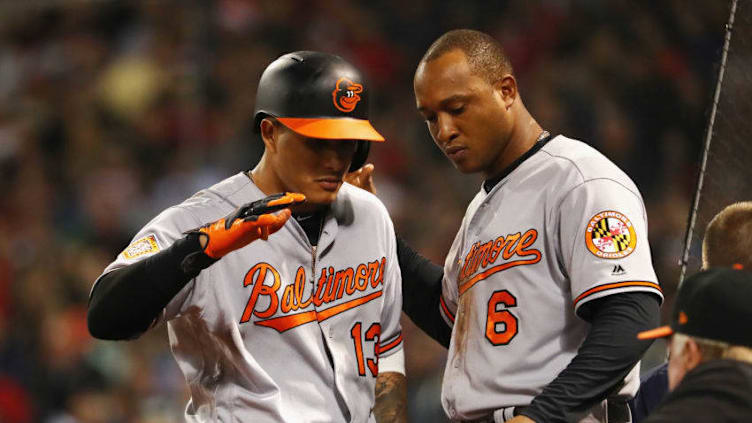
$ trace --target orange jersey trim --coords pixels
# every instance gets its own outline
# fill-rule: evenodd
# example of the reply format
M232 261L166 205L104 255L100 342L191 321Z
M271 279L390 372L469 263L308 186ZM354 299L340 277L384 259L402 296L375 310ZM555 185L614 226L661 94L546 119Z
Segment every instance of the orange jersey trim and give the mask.
M327 309L317 313L317 319L319 322L327 319L335 315L343 312L366 303L381 296L383 292L380 290L363 297L358 298L338 305Z
M257 321L254 324L272 328L280 333L293 328L316 320L320 322L346 311L364 304L381 296L383 292L381 290L372 293L366 296L354 299L318 312L312 311L282 316L265 320Z
M507 262L497 266L495 266L477 275L465 282L459 285L459 295L462 295L475 284L487 278L493 274L514 267L524 265L529 265L537 263L541 260L541 253L534 249L535 257L531 259L519 260Z
M380 355L394 348L402 342L403 338L403 336L401 332L395 339L385 344L379 344L377 351L377 355Z
M454 323L455 319L454 315L451 312L445 302L445 301L442 294L440 297L440 304L441 308L446 316Z
M586 291L581 294L575 299L573 303L575 308L579 302L585 298L593 294L607 290L616 289L625 287L638 286L642 286L652 288L662 293L660 286L656 283L643 281L624 281L626 282L611 283L598 286L590 289Z

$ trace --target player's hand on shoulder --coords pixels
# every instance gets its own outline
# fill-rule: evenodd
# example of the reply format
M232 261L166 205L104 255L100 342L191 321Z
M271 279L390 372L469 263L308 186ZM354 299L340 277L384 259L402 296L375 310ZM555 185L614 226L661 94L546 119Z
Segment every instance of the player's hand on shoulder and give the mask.
M198 229L201 245L205 254L214 259L218 259L232 251L239 249L260 238L266 240L268 236L282 228L291 215L289 207L305 201L305 195L298 193L278 193L253 202L248 203L240 207L227 216Z
M373 164L369 163L356 170L345 175L345 182L367 191L373 194L377 194L373 180L373 173L375 168Z

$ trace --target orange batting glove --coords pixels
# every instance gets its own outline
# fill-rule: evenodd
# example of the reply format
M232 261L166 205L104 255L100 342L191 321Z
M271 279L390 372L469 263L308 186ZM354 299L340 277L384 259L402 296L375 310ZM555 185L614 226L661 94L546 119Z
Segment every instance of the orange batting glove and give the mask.
M201 228L197 231L209 237L205 243L201 242L205 254L214 259L218 259L231 252L243 247L260 238L266 240L269 235L282 228L292 214L288 207L305 201L305 195L298 193L278 193L256 201L243 205L228 216Z

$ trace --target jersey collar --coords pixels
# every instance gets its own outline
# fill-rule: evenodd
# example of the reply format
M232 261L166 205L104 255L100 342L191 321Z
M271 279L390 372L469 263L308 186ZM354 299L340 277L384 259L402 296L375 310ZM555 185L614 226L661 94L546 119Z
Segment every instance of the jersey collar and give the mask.
M499 182L507 176L526 160L538 151L552 139L552 136L547 131L543 131L534 145L528 150L503 170L498 176L488 179L483 182L484 191L488 194Z

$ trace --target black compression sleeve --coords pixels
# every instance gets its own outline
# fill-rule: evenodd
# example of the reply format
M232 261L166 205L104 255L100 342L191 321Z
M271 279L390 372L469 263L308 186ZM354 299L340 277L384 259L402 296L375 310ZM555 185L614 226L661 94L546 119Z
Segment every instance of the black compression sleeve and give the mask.
M537 422L567 422L579 420L593 405L607 397L621 382L647 349L651 342L637 340L636 336L638 332L656 327L659 322L659 305L657 297L653 294L644 292L632 292L612 295L590 301L582 306L579 314L593 325L577 354L570 363L520 414L528 416Z
M420 255L409 247L405 241L397 236L397 254L402 278L403 310L418 327L444 347L448 347L451 336L451 329L442 318L439 311L439 305L442 289L443 269Z
M172 298L193 278L202 270L216 261L203 253L196 233L192 233L178 240L170 247L152 256L130 265L107 273L100 278L90 297L87 318L87 322L90 333L96 338L112 340L131 339L145 332Z

